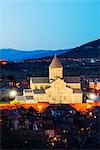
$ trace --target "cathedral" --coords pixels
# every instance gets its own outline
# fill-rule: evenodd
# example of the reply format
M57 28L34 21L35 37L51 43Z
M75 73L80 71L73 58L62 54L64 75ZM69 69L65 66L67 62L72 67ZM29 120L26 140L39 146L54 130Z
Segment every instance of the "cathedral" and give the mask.
M48 102L51 104L61 104L78 103L82 103L82 99L83 95L82 93L81 86L80 78L78 77L64 77L63 74L63 67L62 65L56 56L55 56L52 61L50 65L49 66L49 77L31 77L30 80L30 89L24 89L23 92L23 96L16 96L15 99L17 102L22 103L31 103L44 102Z

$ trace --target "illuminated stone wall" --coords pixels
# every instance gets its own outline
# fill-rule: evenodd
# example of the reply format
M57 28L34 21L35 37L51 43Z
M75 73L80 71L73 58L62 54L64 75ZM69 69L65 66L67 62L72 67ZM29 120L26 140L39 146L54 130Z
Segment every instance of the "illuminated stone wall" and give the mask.
M48 102L52 104L60 104L58 103L62 104L75 103L81 103L82 101L82 93L73 93L73 89L69 87L67 87L68 84L59 78L57 79L53 82L49 84L49 87L45 89L45 93L43 94L34 94L34 92L30 94L31 93L26 93L25 97L26 96L33 95L35 101L33 102ZM39 90L40 89L42 89L38 87L44 86L42 85L44 84L36 84L31 83L32 90L33 88L34 90L36 85L39 85L37 86ZM73 86L79 89L80 85L81 84L74 84L77 86ZM45 83L44 85L45 87L46 85Z
M74 93L71 95L72 103L82 103L83 94L81 93Z
M63 68L49 68L49 79L55 79L59 77L62 78L63 76Z
M39 89L47 89L45 88L49 87L49 83L34 83L33 84L32 79L30 79L30 87L32 90Z
M79 83L67 83L66 85L74 89L81 89L81 84Z
M44 77L43 79L40 77L36 77L37 79L32 80L32 78L30 78L30 89L34 90L30 93L31 92L26 92L26 94L23 90L23 95L26 96L33 96L34 100L34 103L43 102L49 102L51 104L60 104L77 103L82 103L82 93L74 93L74 89L81 89L81 84L79 83L68 83L64 82L63 77L63 67L58 60L56 56L55 56L49 67L49 82L47 77L46 81ZM44 92L42 93L37 93L33 91L37 89L40 89L38 90L44 89ZM39 82L43 82L44 83L39 83ZM46 82L48 83L45 83Z

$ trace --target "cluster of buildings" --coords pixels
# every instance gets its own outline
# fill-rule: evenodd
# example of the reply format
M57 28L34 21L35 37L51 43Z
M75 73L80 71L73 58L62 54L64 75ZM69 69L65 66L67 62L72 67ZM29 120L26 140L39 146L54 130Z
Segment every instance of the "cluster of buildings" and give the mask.
M64 77L63 74L63 67L57 57L55 56L52 61L49 67L49 77L31 77L30 80L30 89L24 89L23 91L23 95L21 96L16 96L15 99L17 102L28 103L46 102L48 102L52 104L60 104L77 103L82 103L83 95L81 87L81 82L79 77Z
M48 148L57 148L57 147L62 149L64 148L66 149L67 147L71 149L76 148L74 149L85 148L86 145L86 149L91 147L91 145L94 149L99 147L99 140L98 142L99 137L98 136L99 132L100 121L99 123L100 112L99 107L95 107L91 109L89 109L83 114L79 112L75 109L68 105L62 106L51 106L45 109L46 110L42 113L37 112L34 108L25 109L22 107L16 109L8 110L0 110L0 123L2 134L2 136L6 132L10 132L9 139L13 132L17 133L18 130L21 134L20 135L24 132L24 136L26 132L27 131L34 133L34 135L43 135L46 140L45 142L44 140L44 144L46 144ZM26 134L25 141L21 138L20 139L20 143L22 143L21 147L26 140L29 144L31 140L28 140L28 134ZM8 137L4 136L5 137L1 136L6 139ZM15 143L17 139L15 137ZM18 136L18 134L15 135ZM39 144L38 141L37 144ZM13 145L14 144L10 145L13 146ZM3 144L5 143L0 143Z
M58 58L62 61L73 61L82 62L95 63L100 61L100 58ZM51 58L39 58L37 59L28 59L20 61L14 61L14 63L26 63L29 62L27 63L38 62L51 62Z

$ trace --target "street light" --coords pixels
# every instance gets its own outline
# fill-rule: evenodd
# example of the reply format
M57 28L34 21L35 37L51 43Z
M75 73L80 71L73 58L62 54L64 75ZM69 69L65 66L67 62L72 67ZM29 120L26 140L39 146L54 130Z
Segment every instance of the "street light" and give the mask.
M39 104L38 107L40 110L42 108Z
M91 97L89 98L94 100L96 97L95 93L90 93L89 97Z
M9 93L10 98L11 97L15 97L17 95L17 91L13 90L12 89Z

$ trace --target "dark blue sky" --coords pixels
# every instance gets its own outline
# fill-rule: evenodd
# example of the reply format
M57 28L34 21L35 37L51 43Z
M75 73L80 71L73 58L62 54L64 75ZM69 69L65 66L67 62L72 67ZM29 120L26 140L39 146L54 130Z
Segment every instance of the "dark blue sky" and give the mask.
M63 49L68 48L75 47L88 42L96 39L99 38L100 32L100 15L99 17L100 11L100 0L0 0L0 48L11 48L28 50L41 49Z

